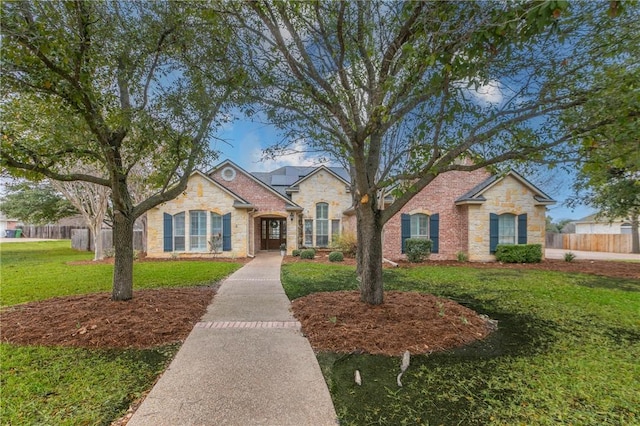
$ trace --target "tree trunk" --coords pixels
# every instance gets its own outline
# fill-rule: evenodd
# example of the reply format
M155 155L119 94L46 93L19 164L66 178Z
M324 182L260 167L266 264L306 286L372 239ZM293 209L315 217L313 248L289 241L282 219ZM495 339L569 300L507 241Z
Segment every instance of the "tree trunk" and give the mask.
M357 255L357 274L360 282L361 300L362 301L371 305L379 305L383 303L382 257L382 229L380 213L376 206L368 203L366 204L361 204L357 210L357 232L358 236Z
M114 214L113 238L115 251L115 257L113 277L113 283L112 300L117 301L121 301L130 300L133 296L133 229L134 221L131 216L116 210Z
M631 217L631 226L632 248L632 253L640 253L640 231L639 233L640 216L636 215Z
M99 261L104 259L103 245L102 232L102 223L97 224L93 223L91 227L91 231L93 235L94 245L94 261Z

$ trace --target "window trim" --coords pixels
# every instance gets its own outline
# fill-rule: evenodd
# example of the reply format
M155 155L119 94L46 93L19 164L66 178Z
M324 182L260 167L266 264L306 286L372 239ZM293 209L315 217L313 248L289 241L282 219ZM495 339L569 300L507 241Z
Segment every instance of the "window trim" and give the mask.
M207 243L208 227L207 212L204 210L189 210L189 252L205 252L207 249ZM194 226L197 221L197 230L200 231L200 225L202 225L202 215L204 218L204 233L199 232L198 234L193 234ZM198 219L194 222L194 215L198 215ZM195 241L199 241L197 245L194 244Z

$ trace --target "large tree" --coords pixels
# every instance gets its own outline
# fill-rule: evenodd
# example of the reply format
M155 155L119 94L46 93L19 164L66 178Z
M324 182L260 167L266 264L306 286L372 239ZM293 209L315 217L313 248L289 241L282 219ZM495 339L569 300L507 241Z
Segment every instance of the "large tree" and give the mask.
M256 85L251 90L271 121L283 130L285 139L276 149L285 148L289 140L305 140L310 149L327 152L350 169L358 239L357 261L362 300L373 305L383 303L382 262L382 229L384 224L439 174L452 170L471 170L519 160L541 161L552 149L557 155L570 136L557 132L560 111L582 103L590 96L598 95L564 83L582 79L596 64L596 47L586 41L584 32L607 31L626 22L607 23L607 4L575 3L573 16L566 2L547 1L535 2L422 2L394 1L288 3L260 1L246 3L247 7L238 7L233 24L245 29L238 53ZM392 192L393 202L383 208L380 197ZM573 135L584 129L571 128Z
M133 223L147 210L178 195L185 189L189 175L199 161L208 155L208 141L223 110L227 107L242 73L236 72L226 60L226 49L232 29L218 24L216 11L204 9L202 3L126 1L77 1L36 1L2 2L1 109L3 118L0 156L1 166L16 173L20 171L62 181L80 180L109 188L113 210L115 257L112 299L124 301L133 297ZM145 164L146 179L159 189L141 201L134 203L130 182L130 171L143 160ZM77 162L97 163L106 175L72 171Z

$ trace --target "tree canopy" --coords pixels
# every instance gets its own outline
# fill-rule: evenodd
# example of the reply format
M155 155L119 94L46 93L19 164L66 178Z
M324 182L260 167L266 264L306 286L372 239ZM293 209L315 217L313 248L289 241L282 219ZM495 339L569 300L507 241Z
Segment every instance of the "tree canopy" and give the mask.
M589 41L595 30L610 35L616 25L627 25L627 21L614 22L607 14L607 3L530 2L404 2L390 1L289 3L260 1L249 3L250 12L240 7L235 20L245 31L238 53L254 83L253 93L271 121L284 130L285 142L273 150L285 149L290 140L304 140L310 149L327 152L351 171L352 191L358 226L358 271L363 301L374 304L382 303L381 227L416 194L440 174L452 170L471 170L519 161L552 161L564 158L568 141L589 129L573 125L567 132L559 131L562 111L579 106L598 93L583 83L599 64L600 47ZM390 193L394 200L382 208L380 200Z
M54 223L63 218L78 214L78 212L71 203L70 203L46 181L40 182L20 182L7 185L5 194L0 201L0 210L9 217L17 219L26 224L30 224L41 225L50 223Z
M217 12L198 3L132 1L128 2L95 2L91 1L57 2L22 1L3 3L1 32L4 45L0 62L3 72L0 89L3 101L0 106L3 119L0 144L0 164L14 173L41 176L62 181L80 180L110 188L114 220L115 261L113 299L124 300L132 298L132 246L133 222L148 209L173 198L184 190L190 173L199 162L210 160L209 139L235 94L235 89L242 76L225 57L232 30L216 23ZM129 181L131 169L144 162L145 180L158 190L138 202L134 200ZM95 164L94 173L77 171L82 164Z

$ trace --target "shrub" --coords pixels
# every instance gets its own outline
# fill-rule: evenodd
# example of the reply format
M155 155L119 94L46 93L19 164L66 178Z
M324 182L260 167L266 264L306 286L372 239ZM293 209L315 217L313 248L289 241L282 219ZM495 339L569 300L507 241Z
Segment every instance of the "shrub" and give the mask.
M301 259L314 259L315 255L315 250L311 249L306 249L302 251L301 250L300 255Z
M497 261L508 263L539 263L542 259L542 246L539 244L526 244L510 245L504 244L506 245L498 245L495 254Z
M334 251L329 254L329 261L332 262L342 262L344 259L343 253L338 251Z
M573 253L571 252L567 252L565 253L564 254L564 261L567 262L572 262L576 257L577 256Z
M351 257L355 256L357 249L357 238L354 233L346 232L336 237L332 242L331 247L343 253L346 257Z
M468 260L468 255L464 252L462 251L458 251L456 255L457 257L457 261L460 262L467 262Z
M430 255L432 242L431 240L416 238L410 238L405 240L405 252L409 261L415 263L421 262Z
M297 257L299 257L301 252L302 251L298 249L294 249L292 252L292 256Z

